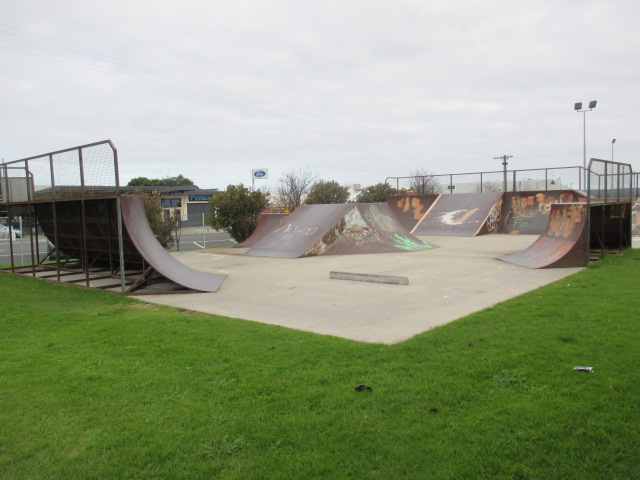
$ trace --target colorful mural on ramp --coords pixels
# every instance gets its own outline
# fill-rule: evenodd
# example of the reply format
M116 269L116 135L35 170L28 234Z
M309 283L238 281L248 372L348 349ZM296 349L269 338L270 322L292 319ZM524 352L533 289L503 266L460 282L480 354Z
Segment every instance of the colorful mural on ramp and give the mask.
M415 235L438 235L461 236L472 236L490 233L497 233L502 203L502 192L489 192L485 193L441 195L417 224L411 232Z
M545 230L539 238L526 249L515 254L498 258L501 260L528 268L546 268L579 267L586 266L588 262L588 248L587 213L588 207L586 203L572 203L570 204L552 204L550 208L549 221Z
M433 247L415 237L396 220L386 202L377 204L354 204L304 205L299 207L280 225L257 242L245 255L293 258L322 255L407 252L427 249Z
M557 191L541 191L509 192L504 194L502 217L500 232L507 234L542 234L547 226L552 205L560 203L579 203L586 202L586 196L573 190L559 190Z
M428 211L430 207L434 204L440 195L434 194L432 195L408 195L388 196L386 200L392 212L401 224L410 232Z

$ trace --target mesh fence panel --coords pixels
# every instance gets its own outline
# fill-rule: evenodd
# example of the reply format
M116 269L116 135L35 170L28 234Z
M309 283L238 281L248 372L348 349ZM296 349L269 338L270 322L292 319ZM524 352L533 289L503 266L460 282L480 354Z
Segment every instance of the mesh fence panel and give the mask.
M9 175L0 174L0 192L2 192L0 204L2 203L10 198L18 199L12 201L28 201L30 194L29 183L26 169L19 167L12 167L5 170L11 174Z
M93 144L85 145L15 161L0 165L0 194L4 203L32 201L45 201L66 198L78 198L119 194L119 186L116 149L109 140Z
M51 198L52 192L52 175L49 156L40 157L25 161L25 168L31 173L33 182L32 186L33 192L33 199L37 201L40 197L44 200Z
M99 193L99 189L93 188L107 185L114 186L117 175L115 159L115 153L110 144L99 144L83 149L84 177L84 184L86 189L94 193Z
M633 195L633 173L630 165L621 163L597 159L591 159L589 164L588 175L588 182L589 196L592 203L608 203L631 202Z

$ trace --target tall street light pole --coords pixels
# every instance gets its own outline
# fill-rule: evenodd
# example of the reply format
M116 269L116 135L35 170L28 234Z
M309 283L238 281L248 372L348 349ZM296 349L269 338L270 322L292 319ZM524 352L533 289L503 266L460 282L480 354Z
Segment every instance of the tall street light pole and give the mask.
M615 160L614 159L614 144L616 143L616 139L614 138L611 143L611 161Z
M583 113L583 170L585 178L584 182L586 183L586 167L587 169L586 162L586 112L594 109L597 104L597 100L592 100L589 104L588 109L582 109L582 102L578 102L574 104L574 110L579 113Z

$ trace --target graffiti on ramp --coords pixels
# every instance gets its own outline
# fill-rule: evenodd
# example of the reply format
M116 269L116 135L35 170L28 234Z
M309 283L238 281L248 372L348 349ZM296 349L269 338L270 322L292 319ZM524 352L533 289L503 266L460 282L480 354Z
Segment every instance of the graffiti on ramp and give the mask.
M409 233L396 219L386 203L378 204L355 204L305 205L298 208L279 226L256 243L245 255L291 258L325 255L402 252L424 250L432 247Z
M587 266L588 259L587 203L573 203L571 204L551 204L549 216L549 221L545 230L542 234L534 243L524 250L515 254L498 258L501 260L528 268L549 268L578 267Z
M552 204L569 203L581 203L586 202L586 197L578 192L567 190L557 191L540 191L510 192L505 194L504 199L502 233L511 234L535 234L540 235L545 229L549 221L549 216Z
M490 192L486 193L464 194L441 195L412 230L413 235L422 235L473 236L491 233L497 233L498 222L502 203L502 192Z

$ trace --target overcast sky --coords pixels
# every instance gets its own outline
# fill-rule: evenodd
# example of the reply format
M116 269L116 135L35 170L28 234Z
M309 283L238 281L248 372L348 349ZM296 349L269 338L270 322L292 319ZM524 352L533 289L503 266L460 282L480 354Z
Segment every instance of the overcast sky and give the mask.
M366 186L383 181L390 176L404 176L418 168L437 174L501 169L498 155L511 154L509 169L583 165L583 114L574 112L573 103L598 100L596 109L586 114L587 157L611 159L612 138L616 138L614 159L639 169L640 131L640 3L636 0L477 1L433 0L355 1L157 0L93 2L66 0L0 0L0 157L8 161L110 138L118 149L122 185L135 176L158 177L185 175L202 188L224 188L229 184L251 184L251 168L269 168L270 178L255 185L274 189L282 172L308 167L323 179Z

